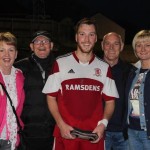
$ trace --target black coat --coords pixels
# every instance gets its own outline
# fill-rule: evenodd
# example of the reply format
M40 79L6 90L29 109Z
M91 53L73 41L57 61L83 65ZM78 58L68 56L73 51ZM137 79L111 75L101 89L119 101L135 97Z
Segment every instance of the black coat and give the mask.
M127 128L126 119L126 113L125 113L127 109L126 104L125 95L125 91L126 83L130 70L132 67L132 65L119 59L119 61L116 65L111 68L113 78L114 78L119 95L119 98L116 98L115 101L115 109L113 114L111 118L107 127L107 131L114 132L126 132L126 126Z
M25 77L24 90L25 88L25 101L22 114L21 117L25 125L24 131L28 137L47 137L52 136L53 131L55 123L54 119L53 118L48 109L48 107L46 99L46 95L42 93L42 90L44 86L42 75L40 70L36 62L40 63L40 64L45 71L45 76L47 80L49 74L50 74L54 58L52 54L47 58L45 59L40 59L34 55L32 55L28 58L26 58L17 62L16 62L14 66L21 69Z

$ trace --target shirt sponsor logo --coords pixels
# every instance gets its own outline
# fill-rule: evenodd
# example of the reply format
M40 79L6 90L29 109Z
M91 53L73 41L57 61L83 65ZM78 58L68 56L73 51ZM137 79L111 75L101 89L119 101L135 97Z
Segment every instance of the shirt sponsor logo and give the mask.
M69 84L65 85L67 91L68 90L81 90L94 91L100 91L100 86L94 85L81 85L77 84L73 85L74 84L68 85Z

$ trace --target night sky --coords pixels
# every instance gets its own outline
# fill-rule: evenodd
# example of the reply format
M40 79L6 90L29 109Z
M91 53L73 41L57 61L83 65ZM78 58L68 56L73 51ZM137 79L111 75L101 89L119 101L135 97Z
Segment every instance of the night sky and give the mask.
M1 2L0 17L4 16L7 17L21 17L41 14L53 20L59 21L66 17L70 17L75 22L84 17L90 17L96 14L96 13L100 13L114 21L121 26L126 29L126 43L131 43L133 37L137 31L144 29L150 29L150 0L96 0L53 0L55 1L49 0L4 0Z

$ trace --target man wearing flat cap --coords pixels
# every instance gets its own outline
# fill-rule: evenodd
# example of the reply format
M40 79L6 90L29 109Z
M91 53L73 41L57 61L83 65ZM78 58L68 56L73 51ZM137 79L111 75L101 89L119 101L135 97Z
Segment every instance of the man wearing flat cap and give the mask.
M31 51L33 52L30 57L21 60L15 63L16 67L21 69L25 77L25 81L24 86L26 96L22 114L21 117L24 123L25 141L27 146L27 150L52 150L53 140L53 133L54 125L55 123L53 118L48 109L48 107L46 99L46 95L42 93L42 90L45 84L45 82L47 78L50 73L54 59L54 56L53 56L51 51L53 47L53 40L51 34L46 31L38 31L33 34L30 45Z

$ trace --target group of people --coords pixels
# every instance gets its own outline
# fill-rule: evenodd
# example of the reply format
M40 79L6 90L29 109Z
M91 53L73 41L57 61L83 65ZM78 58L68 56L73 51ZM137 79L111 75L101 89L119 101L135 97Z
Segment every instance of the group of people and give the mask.
M140 66L137 67L120 59L120 53L124 48L124 44L120 34L113 32L107 33L103 38L101 44L103 56L100 58L94 54L93 50L98 38L97 35L97 26L95 20L88 18L83 18L76 24L75 31L75 38L77 45L76 50L67 54L55 58L52 52L53 46L53 37L46 31L38 31L33 34L30 45L32 53L29 57L16 62L17 54L17 39L12 33L8 32L0 33L0 83L4 85L11 98L21 125L22 125L25 136L26 150L105 150L149 150L150 146L150 97L148 93L150 84L150 30L143 30L138 32L135 36L132 43L135 55L139 58ZM19 143L17 121L7 96L0 85L0 150L17 150ZM96 139L91 141L77 137L71 134L74 129L79 129L79 131L91 133L98 135Z

